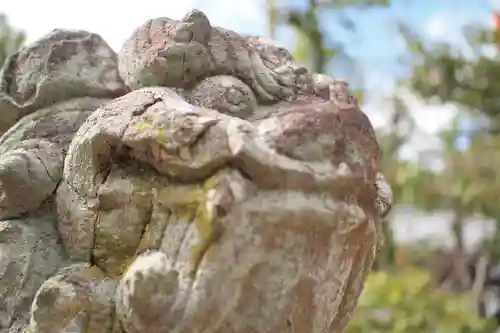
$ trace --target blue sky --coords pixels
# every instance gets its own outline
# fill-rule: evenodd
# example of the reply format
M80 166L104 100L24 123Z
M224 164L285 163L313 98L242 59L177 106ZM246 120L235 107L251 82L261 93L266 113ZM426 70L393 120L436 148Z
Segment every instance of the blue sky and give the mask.
M351 10L349 14L352 19L359 24L355 36L343 33L341 28L331 19L331 15L324 15L323 21L326 28L332 35L344 36L350 54L361 60L362 67L375 81L377 77L389 76L393 77L406 74L408 69L398 64L397 57L405 53L406 49L404 41L396 30L395 21L402 21L414 28L423 36L429 39L454 41L458 43L460 39L460 31L463 26L477 21L484 24L489 24L491 19L491 5L489 0L395 0L389 8L366 10ZM347 39L354 37L354 41L349 43Z

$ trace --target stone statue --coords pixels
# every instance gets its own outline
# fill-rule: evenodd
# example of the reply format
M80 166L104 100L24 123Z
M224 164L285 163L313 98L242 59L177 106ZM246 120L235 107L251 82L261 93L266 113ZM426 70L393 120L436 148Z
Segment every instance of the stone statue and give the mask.
M56 30L9 57L0 74L0 308L0 333L187 333L200 332L235 333L340 333L349 321L380 242L380 221L389 211L392 203L391 190L379 169L379 149L372 126L351 95L346 83L321 74L313 73L295 63L288 51L274 42L212 26L203 12L194 9L179 21L167 18L151 19L136 30L117 56L100 36L84 31Z

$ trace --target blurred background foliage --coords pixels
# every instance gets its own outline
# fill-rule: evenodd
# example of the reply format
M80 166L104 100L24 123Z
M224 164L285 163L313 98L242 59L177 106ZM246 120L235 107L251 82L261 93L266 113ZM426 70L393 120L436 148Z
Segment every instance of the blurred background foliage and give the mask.
M405 41L407 52L399 59L409 70L401 79L395 91L387 97L385 112L388 120L383 130L378 130L378 136L383 152L383 170L393 188L396 206L409 206L423 213L446 212L451 224L452 245L444 248L425 242L403 244L394 238L398 215L393 213L384 223L384 244L381 248L356 311L346 333L480 333L493 332L500 327L500 310L487 311L491 303L500 302L500 228L495 228L473 251L465 247L464 236L471 218L489 219L500 226L500 97L500 63L497 48L500 42L500 29L494 26L467 26L462 33L468 50L467 54L448 43L426 40L404 22L394 18L397 37ZM360 22L354 21L349 14L352 8L367 12L375 8L382 10L391 4L391 0L306 0L300 7L289 1L265 0L267 4L268 31L269 37L276 38L276 29L287 26L294 34L292 52L295 58L315 71L337 75L338 69L351 85L353 92L362 103L367 92L358 65L359 59L349 53L346 44L325 28L325 17L335 19L345 34L355 35ZM399 91L408 91L430 105L440 106L451 105L457 110L452 126L438 133L439 144L430 145L414 159L401 159L401 154L419 128L413 116L407 101ZM25 33L10 26L6 16L0 14L0 64L24 43ZM465 139L466 144L457 144Z
M439 145L429 147L417 159L409 160L400 158L400 152L418 129L405 100L397 92L388 97L388 123L385 130L378 133L383 152L383 169L393 188L397 205L408 205L423 212L446 211L450 217L453 245L443 250L424 243L403 245L395 241L393 233L394 213L384 224L385 241L380 251L353 319L347 329L348 333L409 332L444 332L449 333L495 332L500 317L498 310L488 314L486 310L489 301L485 296L492 289L497 301L500 297L496 272L500 257L500 233L496 231L489 234L485 241L472 251L465 249L464 234L471 217L480 217L500 224L500 152L500 62L496 52L484 52L496 48L500 41L500 29L488 26L467 26L462 33L469 52L465 54L454 45L426 40L404 22L394 19L398 35L404 39L408 51L401 60L409 70L397 85L431 105L452 105L457 111L453 125L438 134ZM356 33L356 28L363 22L354 22L349 16L349 8L368 10L387 7L391 1L333 0L308 0L307 5L297 8L268 0L269 35L273 36L276 26L290 26L295 32L293 56L316 71L337 74L332 62L352 71L343 71L349 82L349 74L356 70L357 59L347 52L346 45L325 29L321 16L331 11L346 33ZM362 101L366 90L362 85L353 87L357 98ZM465 137L467 144L457 145Z
M485 320L480 317L475 310L475 305L471 298L465 295L437 289L429 271L412 267L407 267L394 274L384 271L373 272L368 278L365 285L365 291L358 304L357 311L345 333L363 333L367 332L378 333L392 332L397 333L426 333L430 332L441 333L459 332L464 333L488 333L493 331L495 324L492 320Z

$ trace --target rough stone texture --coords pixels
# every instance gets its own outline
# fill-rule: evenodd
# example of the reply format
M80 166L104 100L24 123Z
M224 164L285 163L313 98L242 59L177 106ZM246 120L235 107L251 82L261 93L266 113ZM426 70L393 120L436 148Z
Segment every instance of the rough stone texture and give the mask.
M134 32L117 57L98 35L82 31L56 30L10 57L0 76L0 215L0 333L117 333L212 332L225 333L342 332L354 308L378 246L381 218L389 212L392 201L391 191L379 168L379 149L371 123L359 108L346 83L298 66L287 50L272 41L213 27L202 12L194 10L178 21L166 18L151 19Z
M62 29L55 29L41 39L13 54L8 57L0 74L0 133L2 133L22 117L37 110L68 99L79 97L114 98L124 94L128 91L118 73L116 63L116 54L110 47L99 35L85 31L70 31Z
M266 46L274 51L279 48L268 42L262 42L256 37L244 37L232 31L217 27L212 27L207 17L201 11L193 10L179 21L166 18L151 19L138 28L124 45L119 56L119 70L126 83L133 89L150 86L166 86L188 88L205 77L219 75L232 75L249 85L255 92L259 101L267 104L294 97L297 89L297 77L307 71L305 68L294 63L287 52L281 55L276 52L266 52Z
M0 224L0 332L21 332L30 316L30 309L33 297L42 283L64 265L65 261L64 253L58 241L57 231L54 227L55 223L54 215L50 213L49 204L31 216L20 219L3 219Z

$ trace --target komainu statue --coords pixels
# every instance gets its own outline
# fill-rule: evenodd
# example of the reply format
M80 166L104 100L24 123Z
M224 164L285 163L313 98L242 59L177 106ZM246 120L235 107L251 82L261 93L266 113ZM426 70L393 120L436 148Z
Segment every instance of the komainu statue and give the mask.
M148 20L132 34L117 55L99 35L84 31L55 30L9 57L0 74L0 291L0 333L22 333L340 333L349 321L380 242L380 223L392 205L391 190L379 169L379 149L371 123L359 108L346 83L298 65L287 50L272 41L256 36L245 36L212 25L203 12L194 9L179 21L164 17Z

